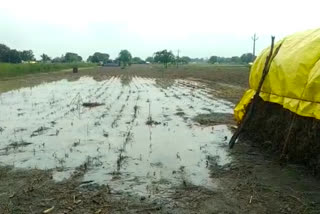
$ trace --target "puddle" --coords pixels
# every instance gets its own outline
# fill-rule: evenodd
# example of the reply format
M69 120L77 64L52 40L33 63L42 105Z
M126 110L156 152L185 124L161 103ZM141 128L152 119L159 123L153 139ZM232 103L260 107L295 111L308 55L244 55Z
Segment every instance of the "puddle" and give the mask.
M216 164L223 165L230 162L226 146L231 134L226 125L219 125L208 127L202 127L195 123L192 118L199 114L218 113L231 114L233 103L213 98L205 87L198 87L197 83L191 81L177 80L166 85L165 80L134 77L127 78L115 77L98 82L87 76L74 82L69 82L65 80L40 85L30 88L15 90L0 94L0 128L0 163L4 165L11 165L21 168L54 169L53 177L57 182L68 178L80 167L85 167L86 172L82 181L90 183L107 184L114 191L128 191L133 193L154 195L168 193L173 186L184 185L196 185L212 189L216 188L217 183L210 178L209 173L208 159L214 158ZM89 104L94 106L87 107L84 103Z

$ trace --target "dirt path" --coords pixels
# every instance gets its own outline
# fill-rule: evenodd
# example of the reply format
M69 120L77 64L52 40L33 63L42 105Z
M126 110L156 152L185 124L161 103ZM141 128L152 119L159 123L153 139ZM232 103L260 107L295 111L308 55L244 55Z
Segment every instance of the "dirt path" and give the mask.
M60 72L53 76L43 74L35 77L29 77L22 80L6 80L6 85L1 90L6 91L10 88L33 86L0 94L1 112L5 112L0 119L0 213L40 213L46 211L52 213L320 213L320 182L301 167L292 165L280 166L276 160L244 142L238 143L233 151L227 149L227 141L231 134L232 121L230 117L235 100L244 89L239 78L232 85L232 77L236 71L228 71L221 76L221 71L202 71L199 76L208 78L196 81L188 72L183 80L179 69L163 78L157 70L146 71L138 67L130 71L112 70L84 70L77 74L66 72ZM98 104L93 107L81 106L84 102ZM242 79L248 78L244 72ZM214 75L217 81L210 80ZM43 81L48 83L39 85Z

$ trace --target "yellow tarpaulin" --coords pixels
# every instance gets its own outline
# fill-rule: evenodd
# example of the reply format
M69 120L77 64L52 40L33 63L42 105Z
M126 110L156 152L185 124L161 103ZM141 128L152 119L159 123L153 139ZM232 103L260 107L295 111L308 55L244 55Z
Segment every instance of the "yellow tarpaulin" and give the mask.
M283 39L275 44L275 48L281 44L281 47L278 53L271 63L269 72L264 82L259 96L265 101L281 104L285 108L299 115L313 118L320 119L320 29L316 29L294 34ZM246 107L250 102L256 92L264 67L265 62L270 50L270 47L265 49L252 65L249 79L250 89L245 93L240 101L234 109L234 114L237 121L240 122L244 116Z

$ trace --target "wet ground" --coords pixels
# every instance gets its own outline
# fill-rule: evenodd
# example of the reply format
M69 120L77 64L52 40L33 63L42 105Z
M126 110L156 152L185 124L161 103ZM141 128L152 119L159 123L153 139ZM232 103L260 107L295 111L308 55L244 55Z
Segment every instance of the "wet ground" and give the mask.
M245 89L249 73L241 67L182 67L159 72L159 67L151 66L132 66L128 69L102 68L81 71L77 75L67 72L33 75L18 79L0 80L0 141L0 213L174 213L320 213L320 183L310 172L299 165L280 165L276 158L259 148L253 147L250 142L238 142L232 151L226 147L235 124L232 119L232 108Z
M169 194L172 187L187 184L213 189L217 187L217 183L210 178L208 164L211 159L221 166L231 162L226 146L231 133L226 125L218 125L207 127L203 127L191 119L197 115L213 113L220 114L232 113L233 103L211 97L209 91L196 82L181 80L174 80L170 83L154 79L136 77L120 76L107 79L99 82L90 77L83 77L76 81L71 82L64 80L43 84L30 88L24 88L7 92L0 95L0 111L3 115L0 119L0 124L5 124L1 127L0 140L0 163L18 168L31 169L53 170L53 177L55 181L59 182L69 178L81 167L86 169L82 182L91 185L95 183L108 185L114 191L126 191L148 197Z

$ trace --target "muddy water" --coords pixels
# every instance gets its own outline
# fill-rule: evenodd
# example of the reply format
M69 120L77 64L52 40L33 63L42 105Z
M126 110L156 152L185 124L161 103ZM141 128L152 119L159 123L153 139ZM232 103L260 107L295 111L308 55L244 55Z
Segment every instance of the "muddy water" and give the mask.
M232 103L211 97L208 90L195 82L179 80L169 82L162 80L149 79L137 77L127 79L123 77L113 77L104 81L97 82L91 78L86 77L74 82L69 82L65 80L44 84L31 88L25 88L0 94L0 165L11 165L20 168L54 169L53 178L58 181L69 178L75 171L80 169L85 171L83 180L91 183L108 184L112 191L125 191L141 194L158 195L170 192L171 187L181 185L197 185L212 189L217 188L217 183L209 177L209 166L215 159L215 164L222 165L229 163L230 159L225 147L231 134L225 125L214 126L203 128L190 119L198 114L214 112L219 113L232 113ZM85 102L96 102L103 105L90 108L81 106Z

